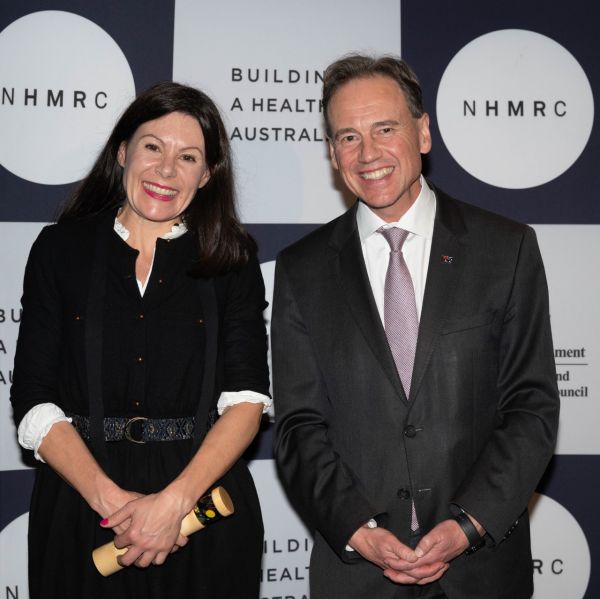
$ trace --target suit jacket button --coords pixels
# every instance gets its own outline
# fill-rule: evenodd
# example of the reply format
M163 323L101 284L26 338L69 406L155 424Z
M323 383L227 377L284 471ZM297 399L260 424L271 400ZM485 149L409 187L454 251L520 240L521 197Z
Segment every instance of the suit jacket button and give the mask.
M416 428L412 425L408 425L404 430L404 435L407 437L411 438L416 436L417 432Z
M397 495L400 499L405 500L406 500L410 499L411 495L410 491L408 489L402 488L397 491Z

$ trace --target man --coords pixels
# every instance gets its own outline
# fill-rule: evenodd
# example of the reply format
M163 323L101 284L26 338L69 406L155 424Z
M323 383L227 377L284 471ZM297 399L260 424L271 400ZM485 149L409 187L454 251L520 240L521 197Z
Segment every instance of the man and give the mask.
M428 115L424 111L417 77L402 60L354 55L333 63L324 75L323 102L332 165L359 200L347 213L283 251L278 258L272 328L276 430L275 450L282 480L299 511L316 533L311 562L311 599L446 597L450 599L530 598L533 588L527 504L554 450L559 410L544 271L533 229L450 198L421 177L421 155L431 150Z

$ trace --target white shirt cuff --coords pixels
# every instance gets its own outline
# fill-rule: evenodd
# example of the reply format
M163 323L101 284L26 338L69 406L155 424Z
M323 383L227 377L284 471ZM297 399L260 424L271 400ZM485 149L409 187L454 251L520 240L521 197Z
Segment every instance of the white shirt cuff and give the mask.
M246 402L253 403L263 403L263 413L266 413L272 404L272 399L265 395L249 390L243 390L245 391L231 392L222 392L217 403L218 414L221 416L226 409L237 404Z
M370 529L373 529L378 527L378 525L377 521L373 518L372 518L368 520L368 521L364 526ZM345 550L349 552L355 552L355 549L353 548L348 544L345 546Z
M66 417L65 413L56 405L52 403L43 403L35 406L28 411L20 422L18 429L18 439L19 443L24 449L33 450L35 458L39 461L45 462L38 453L39 447L52 426L58 422L64 421L71 422L71 418Z

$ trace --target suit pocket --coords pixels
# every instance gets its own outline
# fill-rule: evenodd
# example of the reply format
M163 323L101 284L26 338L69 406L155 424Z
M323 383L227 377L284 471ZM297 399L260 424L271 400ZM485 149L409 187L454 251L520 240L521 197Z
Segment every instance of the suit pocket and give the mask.
M487 326L492 323L495 315L495 311L488 311L483 313L457 319L453 319L446 321L442 330L442 335L445 335L468 330Z

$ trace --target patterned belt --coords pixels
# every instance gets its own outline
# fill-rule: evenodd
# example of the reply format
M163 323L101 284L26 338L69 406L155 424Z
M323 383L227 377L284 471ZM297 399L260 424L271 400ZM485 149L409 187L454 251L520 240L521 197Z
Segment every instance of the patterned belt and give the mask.
M135 443L141 444L158 441L174 441L192 439L194 430L194 417L156 419L137 416L132 418L120 417L104 417L104 437L107 442L126 440ZM90 438L89 427L89 417L71 414L72 423L80 435L86 440Z

